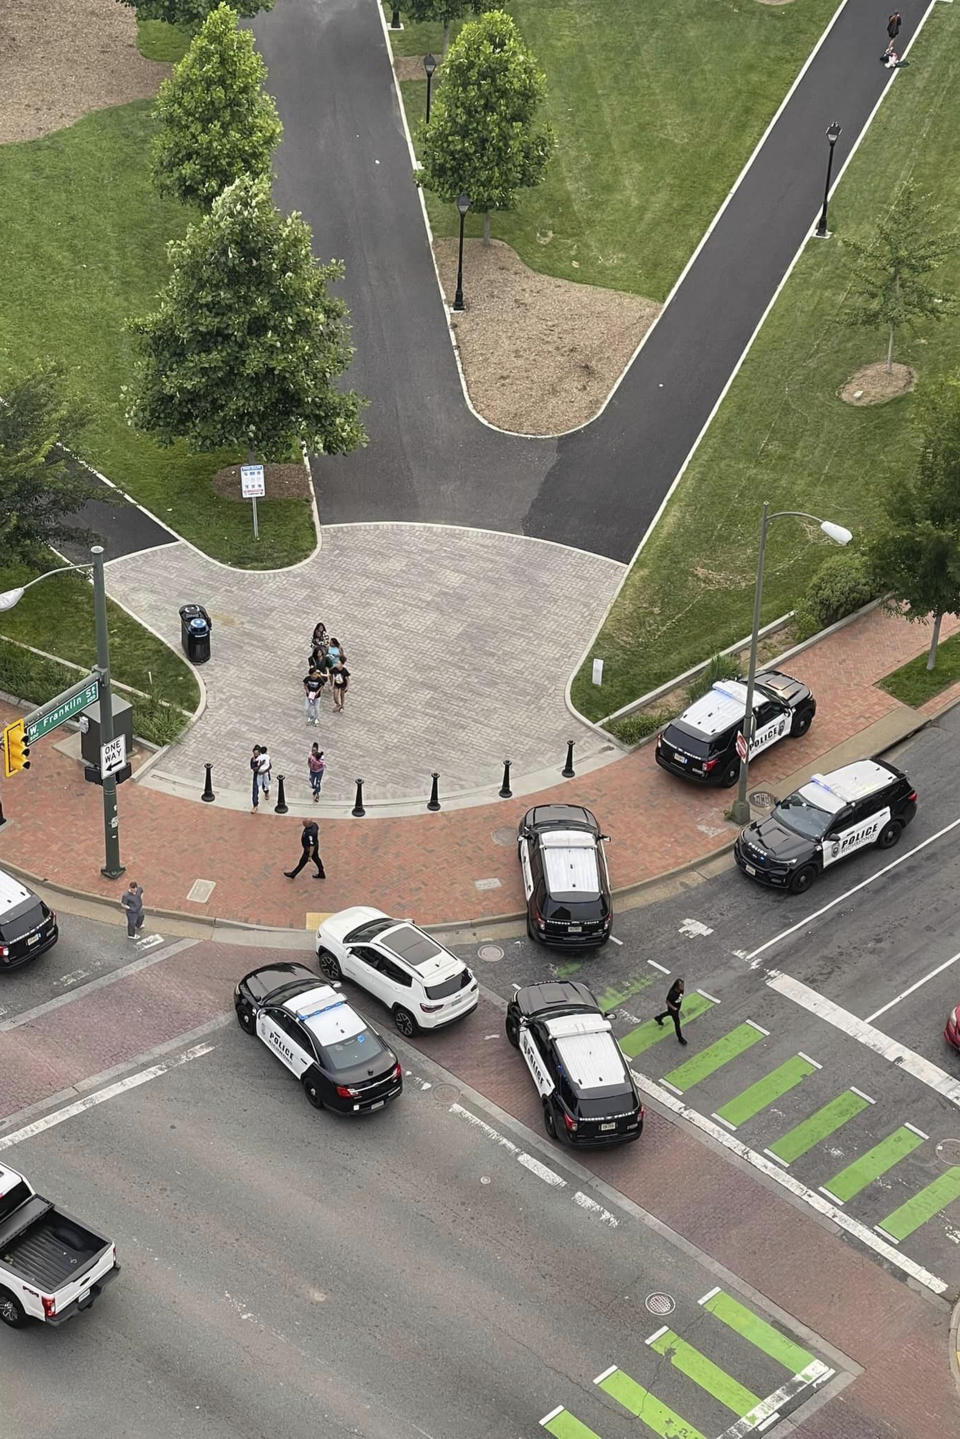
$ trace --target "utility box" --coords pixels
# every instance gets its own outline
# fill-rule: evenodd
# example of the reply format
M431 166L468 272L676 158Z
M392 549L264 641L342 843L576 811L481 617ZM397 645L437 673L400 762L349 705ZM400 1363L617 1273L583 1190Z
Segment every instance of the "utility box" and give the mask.
M103 743L100 720L100 700L82 710L81 731L81 755L85 763L84 777L89 783L102 784L100 761L101 747ZM114 737L125 736L127 755L131 753L133 741L133 710L130 703L111 693ZM129 762L113 774L118 784L129 778L131 774L131 766Z

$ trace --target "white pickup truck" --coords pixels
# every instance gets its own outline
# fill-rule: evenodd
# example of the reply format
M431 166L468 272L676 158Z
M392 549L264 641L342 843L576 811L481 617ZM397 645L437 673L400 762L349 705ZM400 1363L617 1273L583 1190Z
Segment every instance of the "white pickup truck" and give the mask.
M17 1329L33 1319L58 1326L90 1306L106 1284L119 1272L114 1243L97 1235L37 1193L19 1173L0 1164L0 1320Z

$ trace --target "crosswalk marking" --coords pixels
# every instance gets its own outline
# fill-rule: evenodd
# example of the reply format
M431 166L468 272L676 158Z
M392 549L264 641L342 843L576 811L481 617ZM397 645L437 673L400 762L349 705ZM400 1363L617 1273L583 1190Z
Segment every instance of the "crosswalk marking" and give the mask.
M661 1081L670 1085L676 1092L681 1093L715 1072L763 1039L764 1034L748 1022L738 1026L692 1057L666 1074Z
M756 1395L723 1370L704 1354L684 1340L674 1330L666 1329L647 1342L654 1351L668 1358L673 1366L738 1416L742 1417L761 1403L761 1397Z
M716 1112L716 1116L735 1129L801 1083L804 1078L819 1067L805 1056L797 1055L788 1060L729 1101Z
M840 1203L844 1203L869 1185L924 1142L906 1126L902 1126L820 1186L825 1192Z
M562 1406L560 1406L540 1420L540 1426L557 1439L601 1439L597 1434L568 1411Z
M702 1307L728 1327L734 1330L769 1357L782 1365L793 1374L806 1370L815 1360L812 1355L723 1290L717 1290L700 1300Z
M672 1025L660 1027L653 1020L649 1020L630 1031L619 1041L621 1049L628 1058L635 1058L655 1044L668 1038L675 1038ZM700 995L696 993L685 997L682 1013L684 1027L714 1007L713 1003Z
M808 1151L868 1107L868 1101L850 1089L830 1101L789 1131L767 1149L769 1153L788 1165Z
M884 1235L898 1242L912 1233L924 1223L960 1197L960 1166L953 1166L882 1220L876 1226Z
M595 1381L601 1389L651 1429L663 1439L706 1439L702 1433L684 1420L652 1393L617 1367Z

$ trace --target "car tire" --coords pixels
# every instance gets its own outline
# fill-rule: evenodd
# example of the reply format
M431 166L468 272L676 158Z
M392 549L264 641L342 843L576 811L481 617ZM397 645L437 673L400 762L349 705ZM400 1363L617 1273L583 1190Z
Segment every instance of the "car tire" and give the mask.
M316 1109L323 1109L325 1106L319 1091L319 1087L315 1078L305 1075L302 1081L302 1086L306 1097L311 1106Z
M255 1035L256 1031L256 1022L254 1012L245 1004L237 1007L237 1017L240 1027L249 1035Z
M898 819L890 819L880 832L876 842L877 847L883 850L889 849L895 846L899 840L903 830L903 824Z
M740 761L739 758L730 763L727 768L722 774L719 783L721 787L726 789L731 788L738 782L740 771Z
M814 865L808 864L801 867L791 878L789 885L790 893L798 895L807 892L817 876L817 870Z
M405 1038L411 1038L416 1035L420 1027L412 1013L398 1004L392 1011L393 1022L398 1032Z
M555 1116L552 1107L548 1101L544 1101L543 1106L543 1115L545 1132L552 1140L557 1140L558 1138Z
M317 953L318 967L321 974L330 982L339 982L342 978L342 969L337 959L328 950L320 949Z
M0 1321L12 1328L22 1328L27 1324L29 1317L18 1298L10 1291L6 1289L0 1289Z
M794 715L789 733L789 737L794 738L799 738L806 734L810 727L813 716L808 710Z
M516 1019L508 1015L505 1022L505 1029L506 1037L511 1046L515 1048L519 1048L519 1026Z

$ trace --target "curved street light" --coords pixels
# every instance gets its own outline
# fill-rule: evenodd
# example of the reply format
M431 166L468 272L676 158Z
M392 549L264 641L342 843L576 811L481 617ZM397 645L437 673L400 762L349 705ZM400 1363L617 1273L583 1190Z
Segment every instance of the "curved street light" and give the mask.
M459 247L457 281L453 310L458 311L464 311L463 284L463 262L464 224L466 215L470 208L470 199L466 193L461 192L457 197L456 204L459 216Z

